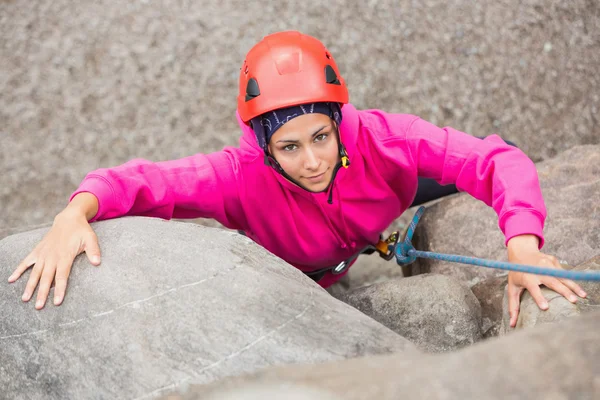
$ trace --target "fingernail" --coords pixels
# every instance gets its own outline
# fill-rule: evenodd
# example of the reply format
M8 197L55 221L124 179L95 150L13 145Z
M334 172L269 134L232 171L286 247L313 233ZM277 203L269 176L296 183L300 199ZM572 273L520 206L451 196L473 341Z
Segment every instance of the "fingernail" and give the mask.
M580 293L580 297L586 297L587 295L588 294L584 291L581 291Z
M96 256L94 256L93 255L92 260L95 263L99 263L100 261L100 257Z
M25 292L22 296L22 301L28 301L29 297L30 296L26 293Z
M546 309L548 308L548 304L547 302L543 302L541 305L542 309Z
M570 297L569 295L569 299L571 302L575 302L577 301L577 297L575 295L571 295Z
M36 303L36 307L35 305L36 308L41 308L43 306L43 302L40 300L39 299Z
M8 279L9 284L11 281L12 283L13 276L11 275Z
M60 304L61 298L60 296L55 296L54 299L54 304L56 305Z

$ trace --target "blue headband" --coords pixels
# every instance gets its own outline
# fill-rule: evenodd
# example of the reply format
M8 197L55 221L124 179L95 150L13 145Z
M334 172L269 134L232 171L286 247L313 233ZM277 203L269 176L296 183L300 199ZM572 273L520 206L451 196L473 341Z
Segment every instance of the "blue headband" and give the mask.
M284 108L274 110L252 119L252 126L259 144L261 148L267 152L267 145L275 132L287 122L300 115L315 113L320 113L329 116L340 126L342 118L341 109L338 103L319 102Z

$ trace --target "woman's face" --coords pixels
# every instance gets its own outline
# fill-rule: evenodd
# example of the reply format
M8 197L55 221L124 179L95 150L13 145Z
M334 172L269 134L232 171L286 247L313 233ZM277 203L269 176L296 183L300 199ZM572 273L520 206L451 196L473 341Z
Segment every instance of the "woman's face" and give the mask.
M334 169L339 160L338 144L335 126L330 117L320 113L313 113L299 116L292 119L276 131L269 143L269 150L271 154L278 162L287 174L304 188L312 192L321 192L326 190L331 180Z

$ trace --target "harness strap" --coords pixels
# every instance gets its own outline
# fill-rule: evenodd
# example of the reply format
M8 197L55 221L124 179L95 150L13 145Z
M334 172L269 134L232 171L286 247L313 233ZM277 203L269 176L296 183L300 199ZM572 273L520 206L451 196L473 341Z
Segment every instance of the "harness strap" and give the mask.
M320 281L330 270L332 274L336 275L343 274L361 254L365 254L369 255L377 252L379 256L388 261L395 257L394 249L399 240L400 236L399 231L394 231L387 239L383 240L381 236L379 242L375 245L368 245L345 260L334 266L324 268L312 271L304 271L305 274L316 282Z

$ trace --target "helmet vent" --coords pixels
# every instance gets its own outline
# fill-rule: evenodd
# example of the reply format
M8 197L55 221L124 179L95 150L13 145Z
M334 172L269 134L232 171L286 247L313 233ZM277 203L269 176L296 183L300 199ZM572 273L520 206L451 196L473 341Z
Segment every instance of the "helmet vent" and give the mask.
M259 96L260 92L258 84L255 78L251 78L247 83L245 100L246 102L255 98Z
M341 83L338 78L337 75L331 65L327 65L325 68L325 74L326 82L329 84L341 85Z

